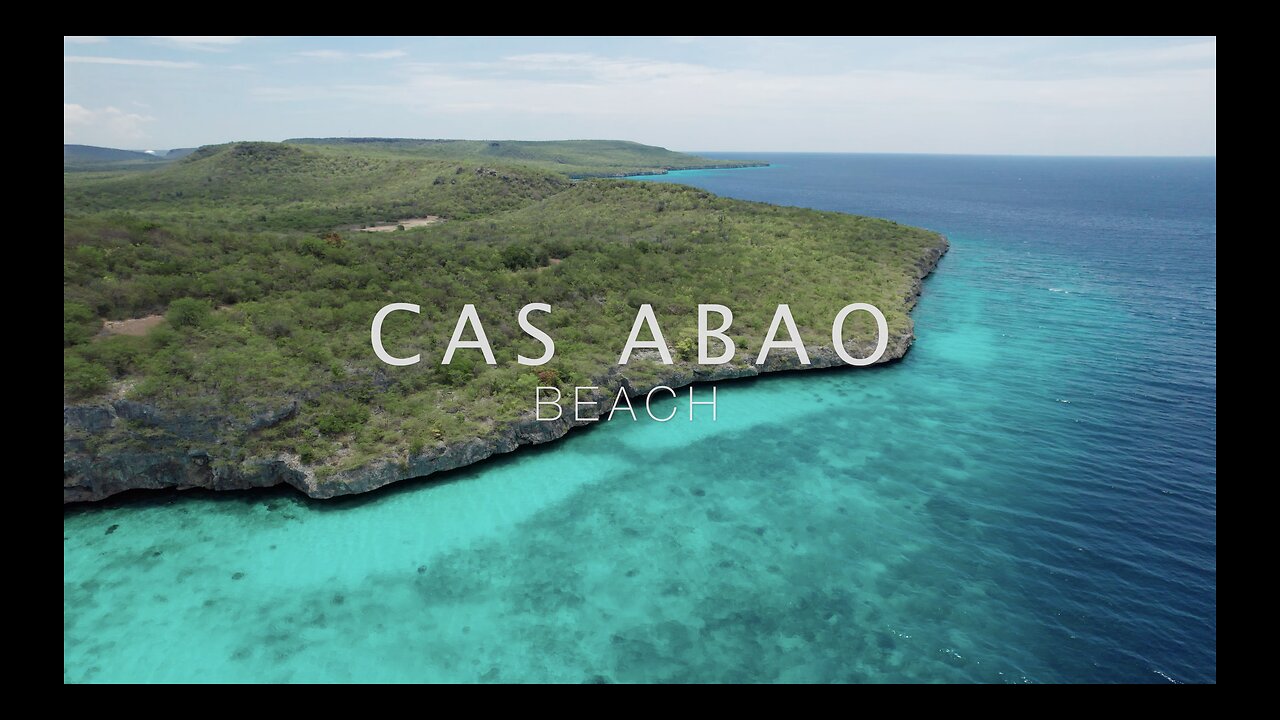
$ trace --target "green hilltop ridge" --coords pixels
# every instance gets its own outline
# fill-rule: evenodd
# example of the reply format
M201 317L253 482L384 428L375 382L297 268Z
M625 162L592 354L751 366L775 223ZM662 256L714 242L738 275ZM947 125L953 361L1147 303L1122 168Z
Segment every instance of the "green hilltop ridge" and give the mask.
M65 175L64 188L64 217L75 217L122 209L150 219L232 229L331 230L342 225L366 224L430 214L461 220L509 209L563 190L570 182L565 176L516 166L497 169L474 162L425 158L387 153L340 152L324 147L255 142L202 147L189 155L148 172L120 173L110 176Z
M352 493L462 465L566 433L574 422L532 422L535 386L556 385L570 398L575 385L596 385L604 412L619 386L637 393L655 385L755 375L754 361L777 304L789 303L816 366L840 364L830 349L831 318L848 302L872 302L887 315L891 338L887 360L901 357L913 338L909 310L947 242L935 233L879 219L725 199L688 186L578 177L620 174L622 168L695 166L706 160L630 143L587 141L540 143L345 139L209 146L145 171L64 174L64 501L94 500L131 488L192 487L227 489L288 483L317 498ZM737 354L730 366L696 366L696 307L709 301L732 307ZM652 304L677 364L668 367L646 354L616 365L639 305ZM489 367L475 350L460 350L450 366L439 362L464 303L475 304L499 364ZM368 331L374 312L391 301L421 304L422 314L395 313L384 326L385 347L394 355L424 354L420 365L392 368L375 359ZM542 347L519 329L515 313L528 302L549 302L554 310L532 318L556 340L556 357L540 368L517 365L515 355L539 356ZM866 313L854 313L845 327L850 351L864 356L875 343L875 327ZM391 232L359 232L367 224L439 216L446 222ZM794 353L775 351L764 371L796 368Z
M369 138L298 138L284 141L288 143L339 149L358 149L363 153L384 153L400 156L408 155L430 159L465 160L532 167L578 178L615 177L648 174L663 174L670 170L754 167L768 165L762 162L705 158L629 141L607 140L533 141L484 141Z

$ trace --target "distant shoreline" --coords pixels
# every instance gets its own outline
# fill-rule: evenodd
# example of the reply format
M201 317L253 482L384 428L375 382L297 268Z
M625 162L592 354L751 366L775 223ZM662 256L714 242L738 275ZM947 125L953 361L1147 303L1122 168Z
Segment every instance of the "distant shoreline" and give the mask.
M740 169L744 168L769 167L772 163L764 162L743 162L738 164L722 165L709 165L674 168L659 168L657 172L646 171L642 172L630 172L610 174L594 174L572 175L571 179L575 180L586 179L618 178L653 176L664 176L674 172L698 170Z

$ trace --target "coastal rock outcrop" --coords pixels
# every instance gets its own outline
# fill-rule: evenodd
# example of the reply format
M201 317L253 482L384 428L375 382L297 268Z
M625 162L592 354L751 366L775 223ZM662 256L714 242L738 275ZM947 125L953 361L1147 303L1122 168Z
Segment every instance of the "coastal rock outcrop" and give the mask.
M386 459L335 473L319 473L293 456L243 458L240 450L219 443L220 431L232 429L250 433L263 430L291 418L299 409L298 399L286 399L278 406L264 408L246 420L186 415L121 398L107 403L64 406L64 503L99 500L132 489L206 488L218 491L267 487L286 483L314 498L327 498L370 491L396 482L460 468L521 447L554 441L585 422L575 422L564 416L554 422L537 422L531 414L497 427L487 436L430 447L406 459ZM770 373L836 367L844 364L831 346L807 346L811 364L803 367L793 354L774 353L762 367L745 360L722 366L674 365L657 383L635 383L627 377L625 366L612 366L594 382L601 388L590 399L606 407L621 387L632 397L641 396L657 385L679 388L695 383L710 383ZM923 279L932 272L950 246L942 235L917 263L918 276L904 302L912 309L920 296ZM899 360L907 353L915 337L910 320L906 330L891 336L880 364ZM873 353L873 343L849 343L847 350L858 358ZM114 439L107 445L95 441L109 431Z

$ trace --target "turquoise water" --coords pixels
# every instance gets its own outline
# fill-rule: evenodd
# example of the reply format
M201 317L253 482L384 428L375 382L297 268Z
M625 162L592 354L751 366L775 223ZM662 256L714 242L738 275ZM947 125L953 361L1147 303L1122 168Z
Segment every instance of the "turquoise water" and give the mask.
M1199 682L1216 680L1216 166L1211 162L788 155L767 169L684 173L672 178L728 195L882 215L946 231L954 243L916 311L918 342L905 361L886 368L808 373L720 384L718 422L613 422L476 467L347 501L312 502L288 492L162 495L64 512L64 678L68 681L772 681Z

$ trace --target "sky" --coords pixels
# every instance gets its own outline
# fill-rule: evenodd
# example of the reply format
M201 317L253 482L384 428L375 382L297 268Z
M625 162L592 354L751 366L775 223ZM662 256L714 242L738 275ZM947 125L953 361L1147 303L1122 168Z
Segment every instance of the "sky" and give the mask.
M223 36L119 37L69 36L64 38L64 142L152 151L242 140L281 140L293 137L361 136L509 140L624 139L685 151L875 152L1064 155L1216 155L1216 38L399 38L282 38Z

